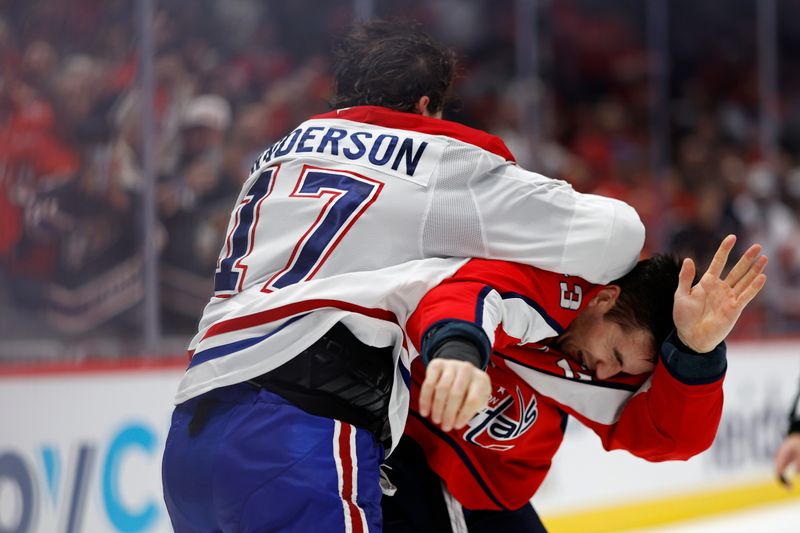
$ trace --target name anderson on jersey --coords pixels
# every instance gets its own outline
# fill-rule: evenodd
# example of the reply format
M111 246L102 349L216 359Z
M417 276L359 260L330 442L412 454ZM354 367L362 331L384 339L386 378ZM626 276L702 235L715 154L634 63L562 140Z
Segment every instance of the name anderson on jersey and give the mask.
M325 154L356 162L360 160L379 167L387 167L413 178L420 161L430 143L410 136L403 136L392 133L381 133L362 129L354 130L333 126L318 126L306 124L302 125L264 151L256 161L251 169L251 173L273 160L286 156L306 153L313 154Z

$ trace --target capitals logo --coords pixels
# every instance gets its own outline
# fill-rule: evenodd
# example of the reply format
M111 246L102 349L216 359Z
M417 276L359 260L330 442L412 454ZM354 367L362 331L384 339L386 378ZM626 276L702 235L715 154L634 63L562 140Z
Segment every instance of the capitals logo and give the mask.
M503 387L498 387L489 402L488 406L471 420L463 437L466 441L490 450L504 451L512 449L515 445L509 442L519 437L532 427L538 416L537 398L530 392L530 398L526 400L519 387L515 387L515 395Z

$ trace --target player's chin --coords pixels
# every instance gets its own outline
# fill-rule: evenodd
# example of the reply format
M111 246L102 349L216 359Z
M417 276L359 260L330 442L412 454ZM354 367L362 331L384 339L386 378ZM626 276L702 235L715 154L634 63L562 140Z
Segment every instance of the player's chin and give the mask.
M562 352L570 361L576 365L581 369L585 370L585 366L582 360L576 353L572 352Z
M588 353L578 347L578 346L573 345L565 347L567 348L561 351L575 363L580 366L583 371L593 371L595 363L588 354Z

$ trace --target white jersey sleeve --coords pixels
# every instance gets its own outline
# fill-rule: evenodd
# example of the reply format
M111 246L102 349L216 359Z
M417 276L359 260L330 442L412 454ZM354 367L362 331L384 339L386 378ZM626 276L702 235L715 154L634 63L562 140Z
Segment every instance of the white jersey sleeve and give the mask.
M523 169L490 153L482 154L488 161L475 164L475 150L468 146L452 146L444 155L439 175L431 193L431 210L425 222L425 253L432 255L444 255L501 259L530 265L555 272L579 276L593 283L607 283L624 275L636 264L644 242L644 227L634 209L620 200L594 195L577 193L567 182L552 179ZM465 175L469 175L467 188L462 185Z

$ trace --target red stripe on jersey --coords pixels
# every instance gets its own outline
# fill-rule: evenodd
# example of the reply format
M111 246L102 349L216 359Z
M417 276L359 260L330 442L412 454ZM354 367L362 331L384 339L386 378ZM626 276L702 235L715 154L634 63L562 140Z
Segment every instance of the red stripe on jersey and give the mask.
M356 474L357 470L354 466L353 456L355 452L351 445L351 435L353 428L350 424L342 423L338 439L340 458L342 466L342 481L341 496L348 509L352 526L353 533L363 533L364 529L361 516L361 512L354 500L354 486L357 482Z
M302 313L327 307L349 311L371 317L399 324L399 321L395 314L388 310L365 307L347 302L330 299L314 299L295 303L219 322L207 331L202 340L221 334L257 326L282 319Z
M510 162L515 162L515 158L502 139L489 133L454 122L412 113L397 111L377 106L357 106L349 108L337 110L311 117L313 119L340 119L369 124L390 128L412 131L433 135L443 135L470 144L499 156Z

